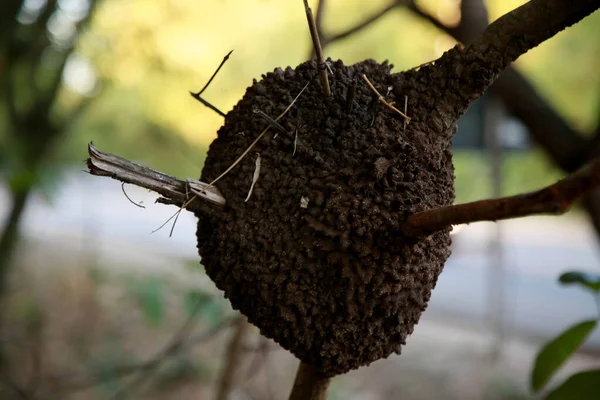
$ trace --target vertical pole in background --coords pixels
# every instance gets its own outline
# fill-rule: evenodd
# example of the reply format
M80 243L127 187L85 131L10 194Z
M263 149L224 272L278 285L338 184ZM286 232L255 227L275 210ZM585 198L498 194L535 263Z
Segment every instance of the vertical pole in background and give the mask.
M502 222L496 222L493 227L492 234L489 239L488 248L489 260L487 280L488 308L487 312L492 341L490 351L491 362L496 362L500 356L505 342L505 315L507 311L505 302L506 298L506 287L507 281L502 242ZM500 127L503 116L503 107L496 97L490 96L486 100L484 111L484 141L489 161L492 190L492 198L498 198L502 196L502 179L503 149L500 136Z

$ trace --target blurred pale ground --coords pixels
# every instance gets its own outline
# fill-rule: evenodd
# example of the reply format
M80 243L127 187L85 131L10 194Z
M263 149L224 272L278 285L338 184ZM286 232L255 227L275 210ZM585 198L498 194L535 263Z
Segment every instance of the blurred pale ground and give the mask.
M127 0L101 0L89 31L83 35L65 71L61 107L68 108L78 96L97 96L56 149L46 180L30 201L21 225L23 240L18 249L10 294L10 319L15 322L15 336L28 338L38 324L44 327L39 351L45 379L101 377L103 385L70 396L74 399L105 399L119 387L111 371L117 366L146 360L164 347L185 319L184 293L199 290L217 300L201 315L198 333L233 313L201 269L195 247L195 218L182 214L171 238L167 238L170 225L151 235L175 210L153 203L154 195L127 185L128 196L148 207L140 210L125 199L117 182L83 174L86 145L92 139L98 147L181 177L199 175L206 150L223 119L187 95L201 87L230 48L236 51L206 93L206 98L225 111L230 110L254 79L278 66L296 65L307 58L310 42L300 1L250 0ZM559 286L555 279L562 271L574 268L598 272L600 265L597 239L584 215L576 210L563 217L540 217L501 223L504 276L490 275L489 239L495 232L495 224L477 224L465 227L454 236L454 248L427 310L400 357L394 356L334 380L329 399L528 399L527 385L531 362L541 343L575 322L596 315L592 298L579 290ZM596 14L524 56L517 63L548 100L569 122L583 131L592 131L599 107L600 15ZM361 33L326 48L326 55L349 64L367 58L392 61L398 71L432 60L454 45L454 41L400 8ZM197 345L158 374L136 398L153 399L211 398L228 334ZM254 331L233 399L286 399L297 363L286 351L269 348L265 362L254 348L260 341ZM561 176L537 150L506 155L503 168L505 193L510 194L541 187ZM483 153L459 152L456 159L458 202L485 198L491 194L486 157ZM330 0L324 27L334 33L350 26L381 7L387 1ZM559 382L572 372L600 363L600 334L596 333L552 382ZM459 18L456 0L429 0L421 2L447 23ZM493 325L489 280L502 290L501 323ZM524 2L517 0L488 0L492 20ZM0 223L9 206L5 188L0 191ZM154 304L154 314L142 311L157 298L165 304ZM22 370L26 378L29 361L24 354ZM77 0L63 1L64 8L75 7ZM52 34L61 36L60 23Z

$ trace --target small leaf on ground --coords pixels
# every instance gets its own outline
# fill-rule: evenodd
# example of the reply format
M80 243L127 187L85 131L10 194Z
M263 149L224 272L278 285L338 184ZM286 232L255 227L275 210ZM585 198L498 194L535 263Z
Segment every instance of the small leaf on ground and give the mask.
M537 355L531 377L531 387L534 392L541 390L559 368L580 346L586 339L597 324L597 320L590 320L576 324L565 331L544 346Z
M564 285L578 284L591 291L597 295L600 291L600 275L579 271L569 271L559 276L559 282Z
M596 370L585 371L573 375L569 378L557 388L550 392L544 400L595 400L600 399L600 369Z

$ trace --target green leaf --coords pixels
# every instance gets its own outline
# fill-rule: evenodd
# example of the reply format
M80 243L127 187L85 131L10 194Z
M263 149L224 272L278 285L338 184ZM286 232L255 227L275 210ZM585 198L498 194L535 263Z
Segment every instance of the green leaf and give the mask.
M600 275L588 273L580 271L569 271L559 276L559 282L564 285L578 284L592 291L593 293L598 294L600 291Z
M595 400L600 399L600 369L581 372L573 375L569 378L557 388L550 392L544 400Z
M137 283L135 291L136 297L146 320L149 325L154 328L158 327L163 323L165 314L164 299L164 290L162 283L158 279L151 277Z
M576 324L565 331L544 346L539 352L534 364L531 379L531 387L534 392L541 390L544 386L563 363L575 352L586 339L597 324L597 320L590 320Z

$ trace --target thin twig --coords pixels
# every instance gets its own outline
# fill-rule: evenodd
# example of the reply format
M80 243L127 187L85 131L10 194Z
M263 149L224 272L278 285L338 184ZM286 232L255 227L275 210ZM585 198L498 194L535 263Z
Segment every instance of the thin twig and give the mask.
M322 374L313 366L301 362L299 366L293 388L289 398L289 400L325 400L327 395L327 390L331 379Z
M211 77L208 81L200 91L196 93L190 91L190 95L200 102L205 106L216 112L221 116L225 117L226 115L217 108L207 101L201 97L202 93L205 91L216 76L222 67L229 58L229 57L233 51L232 49L223 59L218 67Z
M236 320L236 327L226 352L225 361L219 381L217 394L216 397L217 400L226 400L228 396L235 384L234 380L236 372L243 354L242 348L250 326L245 317L241 316Z
M484 221L494 221L522 217L539 214L562 214L569 210L574 203L585 194L600 186L600 157L596 159L576 172L555 183L543 189L525 194L496 199L484 200L468 203L442 207L410 215L406 221L406 229L408 233L417 235L430 233L453 225Z
M127 194L125 190L125 182L122 182L121 188L122 186L122 191L126 198L133 204L138 207L142 208L146 208L145 206L140 203L137 203L132 200Z
M368 17L363 21L352 27L346 30L336 34L329 36L325 35L323 38L323 46L326 46L338 40L340 40L352 35L371 25L385 15L390 11L394 9L398 6L402 4L402 1L392 0L389 4L377 12L372 15Z
M242 154L237 160L220 175L209 184L213 185L228 173L241 161L269 130L270 126L267 126L261 133ZM308 82L290 104L274 121L279 121L292 107L304 91L308 86L310 82Z
M319 34L315 20L311 9L308 4L308 0L303 0L308 23L310 32L312 38L313 44L317 58L317 63L323 91L325 96L328 97L331 95L331 90L329 84L325 60L320 42Z
M402 116L405 120L405 123L409 123L411 118L386 101L385 99L377 90L369 80L365 74L362 74L363 79L371 89L378 97L377 98L378 101L386 106L386 107Z
M270 124L270 125L281 133L287 134L288 133L286 129L277 121L261 110L257 109L253 109L253 113L254 113L258 115Z

